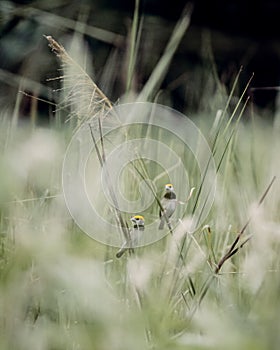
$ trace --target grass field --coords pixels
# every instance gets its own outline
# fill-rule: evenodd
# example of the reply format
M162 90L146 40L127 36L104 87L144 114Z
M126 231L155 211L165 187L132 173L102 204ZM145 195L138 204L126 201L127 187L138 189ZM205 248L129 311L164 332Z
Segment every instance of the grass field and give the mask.
M213 101L213 113L209 116L201 114L193 116L194 122L204 135L212 152L216 164L217 186L213 205L209 214L200 227L192 233L188 232L188 225L195 212L195 201L199 199L199 187L204 181L198 181L195 160L189 156L182 160L188 169L190 184L195 184L196 189L180 222L172 233L155 243L135 250L134 254L127 254L120 259L115 258L117 248L99 243L80 230L68 212L64 199L61 178L63 159L69 142L77 127L77 114L85 115L87 106L94 106L91 115L112 108L106 99L102 103L102 96L97 91L95 103L85 105L89 99L85 92L96 89L88 76L77 77L80 68L64 60L69 77L64 82L66 98L61 106L71 108L71 120L64 124L59 121L60 111L56 121L45 127L28 124L18 126L15 106L14 118L4 114L1 122L0 193L1 202L0 261L0 349L9 349L75 350L82 349L234 349L259 350L278 349L280 316L280 276L279 181L278 174L280 165L279 152L280 145L278 120L268 123L265 119L270 112L255 112L246 107L242 93L236 97L234 88L227 94L219 89L212 95L204 93L203 97ZM184 17L175 29L167 49L139 98L156 101L156 91L172 57L172 53L187 28L189 17ZM129 175L124 175L120 186L128 188L133 199L139 195L137 183L129 184ZM132 75L137 45L132 45L129 68ZM69 100L67 92L74 87L81 90ZM132 39L136 43L137 30L133 26ZM159 133L156 141L164 142L164 133ZM158 204L154 201L153 211L158 212ZM217 104L225 111L221 114L216 108ZM130 89L131 79L128 75L127 86ZM130 213L123 213L126 221ZM238 236L237 244L232 246ZM107 215L113 215L108 209Z

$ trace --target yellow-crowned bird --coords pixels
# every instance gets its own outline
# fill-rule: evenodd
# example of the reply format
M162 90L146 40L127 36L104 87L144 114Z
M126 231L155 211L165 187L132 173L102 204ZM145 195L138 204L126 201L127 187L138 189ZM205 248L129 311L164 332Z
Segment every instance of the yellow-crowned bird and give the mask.
M116 257L119 258L125 253L128 249L133 248L139 244L140 238L143 233L145 226L145 224L144 217L140 215L135 215L130 219L133 225L133 227L129 230L127 239L123 244L119 251L116 253Z

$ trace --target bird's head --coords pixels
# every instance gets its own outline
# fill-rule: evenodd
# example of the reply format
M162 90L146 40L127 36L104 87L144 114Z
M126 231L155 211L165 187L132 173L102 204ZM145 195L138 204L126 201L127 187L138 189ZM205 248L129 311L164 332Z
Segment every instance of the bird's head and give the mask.
M136 215L134 216L130 219L134 226L141 227L141 226L144 227L144 225L145 221L143 216L139 215Z
M174 188L172 184L166 184L165 186L165 190L168 192L174 192Z

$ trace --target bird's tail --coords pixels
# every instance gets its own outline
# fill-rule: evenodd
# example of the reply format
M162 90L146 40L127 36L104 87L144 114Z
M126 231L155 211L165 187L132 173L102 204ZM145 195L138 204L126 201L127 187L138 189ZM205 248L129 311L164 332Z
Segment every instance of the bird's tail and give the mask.
M116 257L119 258L121 258L123 254L124 254L127 249L126 248L122 248L116 253Z
M158 229L161 230L164 228L165 220L166 219L162 216L160 220L160 223Z

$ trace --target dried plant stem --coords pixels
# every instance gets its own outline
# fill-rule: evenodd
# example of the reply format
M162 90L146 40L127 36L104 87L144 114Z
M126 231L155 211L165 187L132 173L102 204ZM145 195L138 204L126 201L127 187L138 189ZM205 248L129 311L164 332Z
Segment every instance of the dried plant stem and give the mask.
M252 218L250 217L240 231L235 240L232 244L229 249L225 254L219 261L215 270L215 274L218 274L224 263L230 258L240 249L248 242L251 237L247 238L239 247L236 247L248 226ZM275 176L274 176L271 181L258 203L258 207L262 204L264 200L272 186L276 178Z
M58 80L63 82L63 88L59 90L64 91L64 97L60 104L60 108L70 108L70 116L74 116L78 119L87 120L97 116L99 117L104 115L114 107L107 97L95 83L87 73L78 63L74 61L64 48L64 47L50 36L44 36L48 40L49 46L59 59L63 70L63 75L49 80Z
M127 223L123 218L119 208L110 177L104 166L106 159L104 144L104 139L102 129L102 117L112 110L113 106L109 99L107 97L98 87L81 66L72 59L62 45L61 45L50 36L45 36L49 43L49 45L52 50L60 60L65 74L55 79L63 80L64 88L67 93L62 105L71 108L71 113L77 116L81 116L85 120L91 120L93 117L97 119L98 124L94 126L98 128L101 146L99 147L96 138L94 135L93 126L89 123L90 132L100 165L105 170L105 174L111 197L114 204L114 208L112 208L116 220L126 240L130 239L129 234L129 229Z
M229 249L219 261L213 274L209 275L203 285L199 294L197 302L193 307L189 315L189 320L191 320L195 313L197 309L203 300L209 289L215 277L217 276L225 262L229 259L241 249L252 237L252 236L247 237L238 247L237 245L244 233L250 222L252 218L249 218L245 224L240 231L234 242L232 244ZM260 199L258 203L258 208L262 204L277 177L274 176Z

